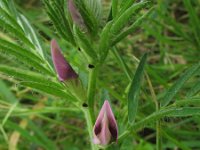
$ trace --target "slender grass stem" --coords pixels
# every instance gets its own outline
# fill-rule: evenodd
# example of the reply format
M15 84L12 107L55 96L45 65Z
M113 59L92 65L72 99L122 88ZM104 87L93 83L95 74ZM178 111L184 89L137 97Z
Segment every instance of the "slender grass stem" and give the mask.
M159 118L156 122L156 150L162 150L162 146L161 135L161 127Z
M160 120L159 118L156 122L156 150L160 150L162 149L161 134L161 127ZM152 85L151 81L147 73L145 73L146 78L150 89L150 92L152 96L153 102L155 103L156 111L157 113L159 110L160 109L159 104L156 98L155 92Z
M155 92L150 79L147 73L145 71L145 76L147 80L150 91L152 98L153 101L155 105L156 111L157 113L160 109L159 102L157 100ZM156 150L160 150L162 149L161 130L161 125L160 120L159 118L156 122ZM134 56L134 59L138 62L140 61Z

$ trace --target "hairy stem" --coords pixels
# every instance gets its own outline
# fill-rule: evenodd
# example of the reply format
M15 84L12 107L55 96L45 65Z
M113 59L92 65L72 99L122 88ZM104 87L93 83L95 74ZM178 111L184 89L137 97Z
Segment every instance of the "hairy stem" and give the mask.
M88 90L87 94L88 102L89 110L92 121L93 124L94 122L94 104L95 98L96 84L97 70L98 70L96 66L95 68L91 68L89 71L89 77L88 86Z
M91 145L91 149L94 150L98 150L98 149L97 145L94 144L92 140L93 138L93 124L91 116L89 109L85 108L83 108L84 113L87 124L87 127L89 135Z

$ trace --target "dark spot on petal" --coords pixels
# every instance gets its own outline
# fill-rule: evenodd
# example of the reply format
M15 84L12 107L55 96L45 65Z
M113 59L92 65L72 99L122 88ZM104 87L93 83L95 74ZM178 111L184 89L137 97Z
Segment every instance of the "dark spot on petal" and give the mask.
M88 104L87 103L83 103L82 106L83 107L88 107Z
M109 126L109 128L111 135L113 139L113 140L117 140L118 133L117 128L116 126Z
M91 69L95 67L94 65L90 64L89 63L88 68L92 68Z
M95 125L94 131L97 136L101 131L101 124L97 125L99 126Z

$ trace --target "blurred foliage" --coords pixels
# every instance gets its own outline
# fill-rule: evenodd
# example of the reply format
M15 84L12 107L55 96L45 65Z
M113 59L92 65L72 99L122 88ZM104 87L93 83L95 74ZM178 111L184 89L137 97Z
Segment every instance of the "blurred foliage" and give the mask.
M102 103L105 98L111 100L113 109L118 122L120 136L125 132L128 126L127 97L132 77L135 73L138 64L138 60L144 53L148 52L146 71L152 83L158 101L162 102L164 97L169 105L161 109L162 116L151 116L153 120L148 122L147 116L153 114L156 110L148 83L146 78L142 81L141 92L139 99L138 109L134 128L130 130L130 134L125 138L113 149L127 150L151 150L156 148L156 128L154 119L161 119L161 132L163 149L171 149L196 150L200 149L200 121L198 108L200 111L200 71L199 67L200 49L200 0L153 0L153 9L146 19L142 21L140 26L134 29L134 31L116 45L115 50L111 51L101 67L97 83L95 115L96 116ZM81 111L65 98L71 97L64 89L63 85L57 82L56 76L52 68L52 64L50 58L50 46L49 41L53 38L59 39L60 46L68 60L79 73L82 80L87 83L87 70L88 61L87 63L84 57L79 56L79 51L66 41L66 37L59 34L49 17L46 10L44 2L37 0L16 0L15 5L18 11L26 17L35 31L39 42L35 41L21 30L13 29L11 33L6 30L10 30L9 26L4 23L15 25L17 19L10 23L0 11L0 80L0 121L0 149L14 149L17 144L18 150L29 149L67 149L74 150L83 149L87 150L90 146L88 135L86 128L86 122ZM101 30L109 18L111 4L111 0L102 0L102 15ZM128 21L130 25L138 18L148 12L148 8L144 8ZM165 98L166 94L172 87L172 97ZM175 106L190 108L179 111L178 109L172 110ZM29 51L23 54L19 52L22 48ZM5 40L15 45L7 46ZM119 5L123 5L123 0L119 0ZM34 84L36 80L42 84ZM164 113L166 108L170 113ZM122 30L125 31L129 26L127 26ZM26 29L28 34L31 29ZM23 56L25 61L21 62ZM11 51L6 52L6 48Z

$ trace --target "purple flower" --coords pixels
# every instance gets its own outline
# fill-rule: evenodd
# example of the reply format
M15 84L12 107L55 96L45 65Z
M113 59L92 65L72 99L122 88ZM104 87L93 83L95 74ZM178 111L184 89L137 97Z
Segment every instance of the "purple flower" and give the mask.
M94 126L93 132L94 136L93 140L94 144L105 145L109 144L112 141L116 141L117 143L118 135L118 129L116 121L109 103L106 99L100 111Z
M68 0L68 9L72 18L72 19L76 24L81 26L82 28L84 26L84 22L82 17L77 8L74 2L74 0Z
M61 50L56 41L56 40L53 39L51 42L51 53L54 66L58 75L60 81L64 81L66 80L78 78L78 76L75 71L74 71L70 65L65 59L62 53L61 54Z

